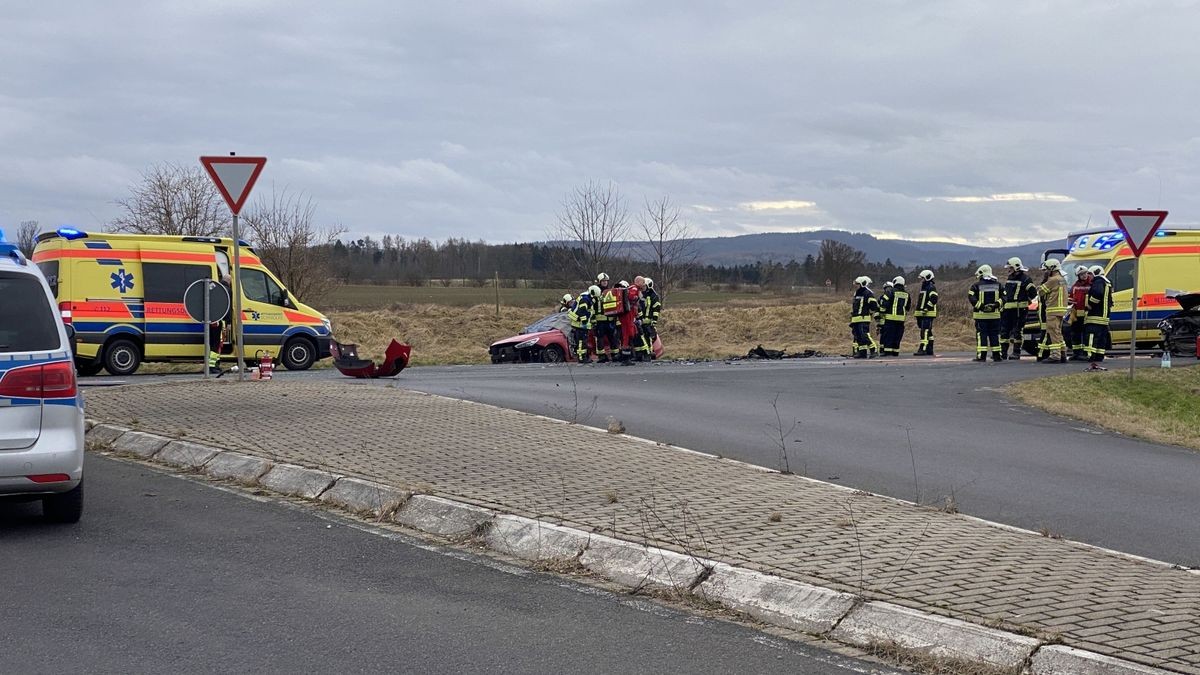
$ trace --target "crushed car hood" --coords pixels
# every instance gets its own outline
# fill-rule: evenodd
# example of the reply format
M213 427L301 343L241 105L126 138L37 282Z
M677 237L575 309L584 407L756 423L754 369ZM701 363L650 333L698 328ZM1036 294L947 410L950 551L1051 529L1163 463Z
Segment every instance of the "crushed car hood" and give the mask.
M1180 304L1184 311L1191 311L1200 308L1200 292L1192 292L1174 296L1174 299Z
M501 345L511 343L518 343L533 339L539 340L543 337L555 332L562 333L557 328L549 331L525 332L503 339L495 341L492 346Z

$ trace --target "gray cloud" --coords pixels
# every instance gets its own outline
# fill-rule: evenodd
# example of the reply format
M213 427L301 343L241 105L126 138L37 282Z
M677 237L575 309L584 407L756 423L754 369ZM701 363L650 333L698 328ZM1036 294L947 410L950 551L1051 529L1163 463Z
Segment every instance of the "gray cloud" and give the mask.
M588 179L614 180L633 204L668 193L706 235L832 227L918 237L986 241L1043 239L1106 216L1108 208L1169 207L1172 222L1199 222L1195 65L1200 59L1196 2L1054 2L913 1L769 3L515 0L489 3L364 2L348 4L262 0L198 3L8 3L0 12L6 31L0 59L0 227L26 219L94 226L114 215L114 201L148 164L234 150L271 157L262 180L312 194L321 218L359 233L507 241L541 238L565 192ZM983 198L1021 193L1060 194L1071 201ZM749 209L742 204L811 201L812 207Z

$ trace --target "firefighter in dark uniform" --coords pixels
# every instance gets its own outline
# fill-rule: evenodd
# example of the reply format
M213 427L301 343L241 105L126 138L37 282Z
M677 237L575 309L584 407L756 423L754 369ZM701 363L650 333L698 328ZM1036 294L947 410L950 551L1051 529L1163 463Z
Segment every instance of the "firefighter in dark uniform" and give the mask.
M884 293L879 302L880 312L883 316L884 322L880 355L898 357L905 326L905 322L910 303L910 297L906 290L904 277L897 276L892 281L892 288Z
M993 276L991 265L980 265L976 272L977 281L968 290L968 300L972 308L972 317L975 322L977 341L977 356L974 360L978 362L986 362L989 353L995 362L1003 361L1000 348L1000 332L1001 308L1003 304L1002 289L999 281Z
M918 294L913 313L920 332L920 340L918 350L914 355L921 356L934 356L934 340L932 330L937 311L938 293L936 289L932 270L924 270L918 275L922 282L921 288Z
M873 318L875 323L875 341L880 349L880 354L882 354L882 347L884 340L884 334L885 320L882 311L877 311ZM878 300L882 302L884 296L890 293L893 288L893 280L888 280L884 282L883 290Z
M661 313L662 305L660 297L654 288L654 281L648 277L637 277L634 282L636 286L640 278L642 283L639 287L642 291L641 298L640 317L642 343L639 347L638 360L654 360L653 344L657 336L657 323Z
M1037 288L1020 259L1014 256L1007 261L1005 268L1009 273L1003 287L1003 302L1001 318L1001 358L1019 360L1024 339L1023 334L1028 312L1028 306L1037 295Z
M865 276L861 276L854 280L858 286L853 297L850 324L852 332L854 358L875 358L877 347L871 335L871 326L873 317L879 312L879 304L874 294L870 289L871 279Z
M579 363L591 363L588 345L588 338L599 297L601 292L599 286L593 285L578 296L568 314L571 327L571 334L572 346Z
M1103 268L1098 265L1090 268L1091 285L1086 302L1087 307L1084 322L1084 349L1088 356L1091 370L1104 370L1101 365L1111 344L1110 327L1110 316L1112 305L1112 291L1110 282L1105 276Z
M619 348L616 312L619 302L610 285L609 275L602 272L597 275L595 285L601 289L601 294L597 301L597 305L592 318L592 329L595 342L595 349L599 362L604 363L615 359Z

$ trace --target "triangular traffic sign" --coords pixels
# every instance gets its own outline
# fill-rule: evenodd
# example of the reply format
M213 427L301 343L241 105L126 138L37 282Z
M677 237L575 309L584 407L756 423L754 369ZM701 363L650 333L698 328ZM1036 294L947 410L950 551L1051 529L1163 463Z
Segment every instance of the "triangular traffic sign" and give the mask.
M1167 216L1168 211L1116 210L1112 210L1111 214L1114 220L1125 236L1125 241L1131 249L1135 257L1140 256Z
M267 160L265 157L216 156L201 156L200 160L206 171L226 201L234 215L239 214L247 199Z

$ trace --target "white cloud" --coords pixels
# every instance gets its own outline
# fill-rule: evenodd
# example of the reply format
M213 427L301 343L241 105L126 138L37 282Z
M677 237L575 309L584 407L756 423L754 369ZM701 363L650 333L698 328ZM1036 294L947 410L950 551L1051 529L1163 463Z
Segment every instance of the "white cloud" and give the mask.
M740 208L751 211L772 211L776 210L787 211L806 210L816 208L816 203L811 201L793 200L778 200L774 201L756 201L746 202L739 204Z
M1040 192L1017 192L1015 193L1005 193L980 196L962 196L928 197L923 200L928 202L939 201L954 203L979 203L1029 201L1062 202L1072 203L1077 201L1074 197L1059 194Z

